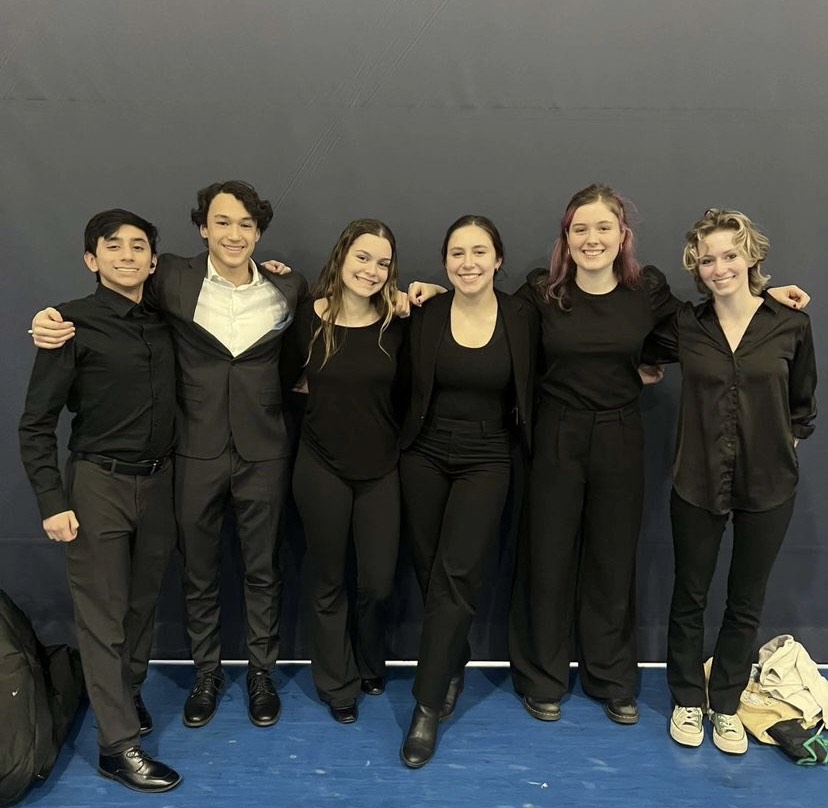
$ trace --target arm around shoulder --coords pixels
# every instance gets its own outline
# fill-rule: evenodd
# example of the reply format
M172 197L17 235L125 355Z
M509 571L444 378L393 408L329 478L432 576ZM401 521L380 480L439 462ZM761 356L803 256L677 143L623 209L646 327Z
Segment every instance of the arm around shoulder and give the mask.
M817 372L812 332L809 318L803 313L794 316L803 318L804 322L798 338L794 356L790 363L789 378L789 401L792 433L796 439L805 439L813 433L817 409L815 393L817 381Z

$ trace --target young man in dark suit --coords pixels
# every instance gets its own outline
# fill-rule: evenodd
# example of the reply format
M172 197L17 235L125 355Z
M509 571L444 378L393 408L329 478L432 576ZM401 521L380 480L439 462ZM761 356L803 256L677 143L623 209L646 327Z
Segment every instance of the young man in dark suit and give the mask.
M38 499L44 530L51 540L65 543L69 585L74 607L77 635L88 693L98 723L99 773L133 789L148 792L168 791L182 780L174 770L144 754L138 738L153 728L140 694L149 660L155 605L176 537L173 497L172 453L175 437L175 359L170 331L158 314L143 304L143 286L155 268L157 231L149 222L126 210L110 210L95 215L86 226L84 260L100 284L93 295L61 305L61 311L76 324L76 338L58 350L37 352L19 430L21 457ZM55 429L64 406L74 413L65 479L60 475Z
M307 294L307 285L301 274L260 273L252 258L256 243L272 219L272 208L247 182L231 181L212 184L200 191L191 217L207 244L208 251L192 259L160 255L158 270L147 290L148 300L160 308L173 332L178 370L178 443L176 453L176 509L183 557L187 625L198 676L184 707L184 723L191 727L203 727L215 713L225 679L220 666L219 605L218 587L222 524L228 504L234 511L244 568L244 592L247 626L249 718L257 727L275 724L282 708L270 676L277 658L281 587L278 528L288 480L290 449L283 420L279 362L283 335L292 320L297 303ZM49 331L54 342L71 334L71 329ZM49 326L39 314L37 326Z

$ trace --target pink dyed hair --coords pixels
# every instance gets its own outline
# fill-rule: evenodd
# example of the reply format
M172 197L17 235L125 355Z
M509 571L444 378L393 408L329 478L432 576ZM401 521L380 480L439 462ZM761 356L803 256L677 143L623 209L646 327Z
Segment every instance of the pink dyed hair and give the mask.
M545 298L550 303L556 302L562 310L569 309L571 285L574 281L576 266L570 254L567 241L567 232L576 212L581 206L601 201L611 210L618 220L624 238L621 247L613 265L613 270L619 284L624 287L633 288L638 284L640 277L640 266L635 256L635 236L627 220L624 200L615 190L606 185L593 184L576 193L569 202L561 220L560 230L551 254L549 275L546 281Z

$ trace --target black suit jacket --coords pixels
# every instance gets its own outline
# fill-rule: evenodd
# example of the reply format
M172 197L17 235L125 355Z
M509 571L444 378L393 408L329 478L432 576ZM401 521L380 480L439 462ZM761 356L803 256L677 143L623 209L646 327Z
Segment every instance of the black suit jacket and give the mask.
M201 459L215 458L223 451L231 437L241 457L248 461L269 460L289 456L290 448L282 415L282 392L279 368L279 358L285 329L269 332L240 355L233 357L226 347L193 320L198 299L207 270L207 252L193 258L183 258L168 254L160 255L157 269L145 289L147 303L156 305L164 314L173 332L177 359L178 454ZM298 302L307 295L307 283L302 275L294 272L281 277L263 270L262 275L275 285L286 299L291 321Z
M437 297L412 312L410 330L411 404L401 434L401 448L407 449L417 437L427 416L433 391L437 354L446 328L449 324L451 307L454 291ZM512 363L515 392L515 420L527 448L531 447L532 410L534 391L534 374L538 335L537 314L531 306L520 299L495 290L507 337Z

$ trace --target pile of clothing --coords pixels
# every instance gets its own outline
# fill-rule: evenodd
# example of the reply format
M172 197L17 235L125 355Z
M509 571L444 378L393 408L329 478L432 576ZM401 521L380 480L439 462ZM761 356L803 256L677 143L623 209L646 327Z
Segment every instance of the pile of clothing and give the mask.
M799 765L811 765L828 764L828 734L824 734L825 723L828 718L828 681L822 675L804 647L790 635L779 635L760 648L758 663L753 665L749 684L742 693L737 713L747 731L761 742L777 745Z

